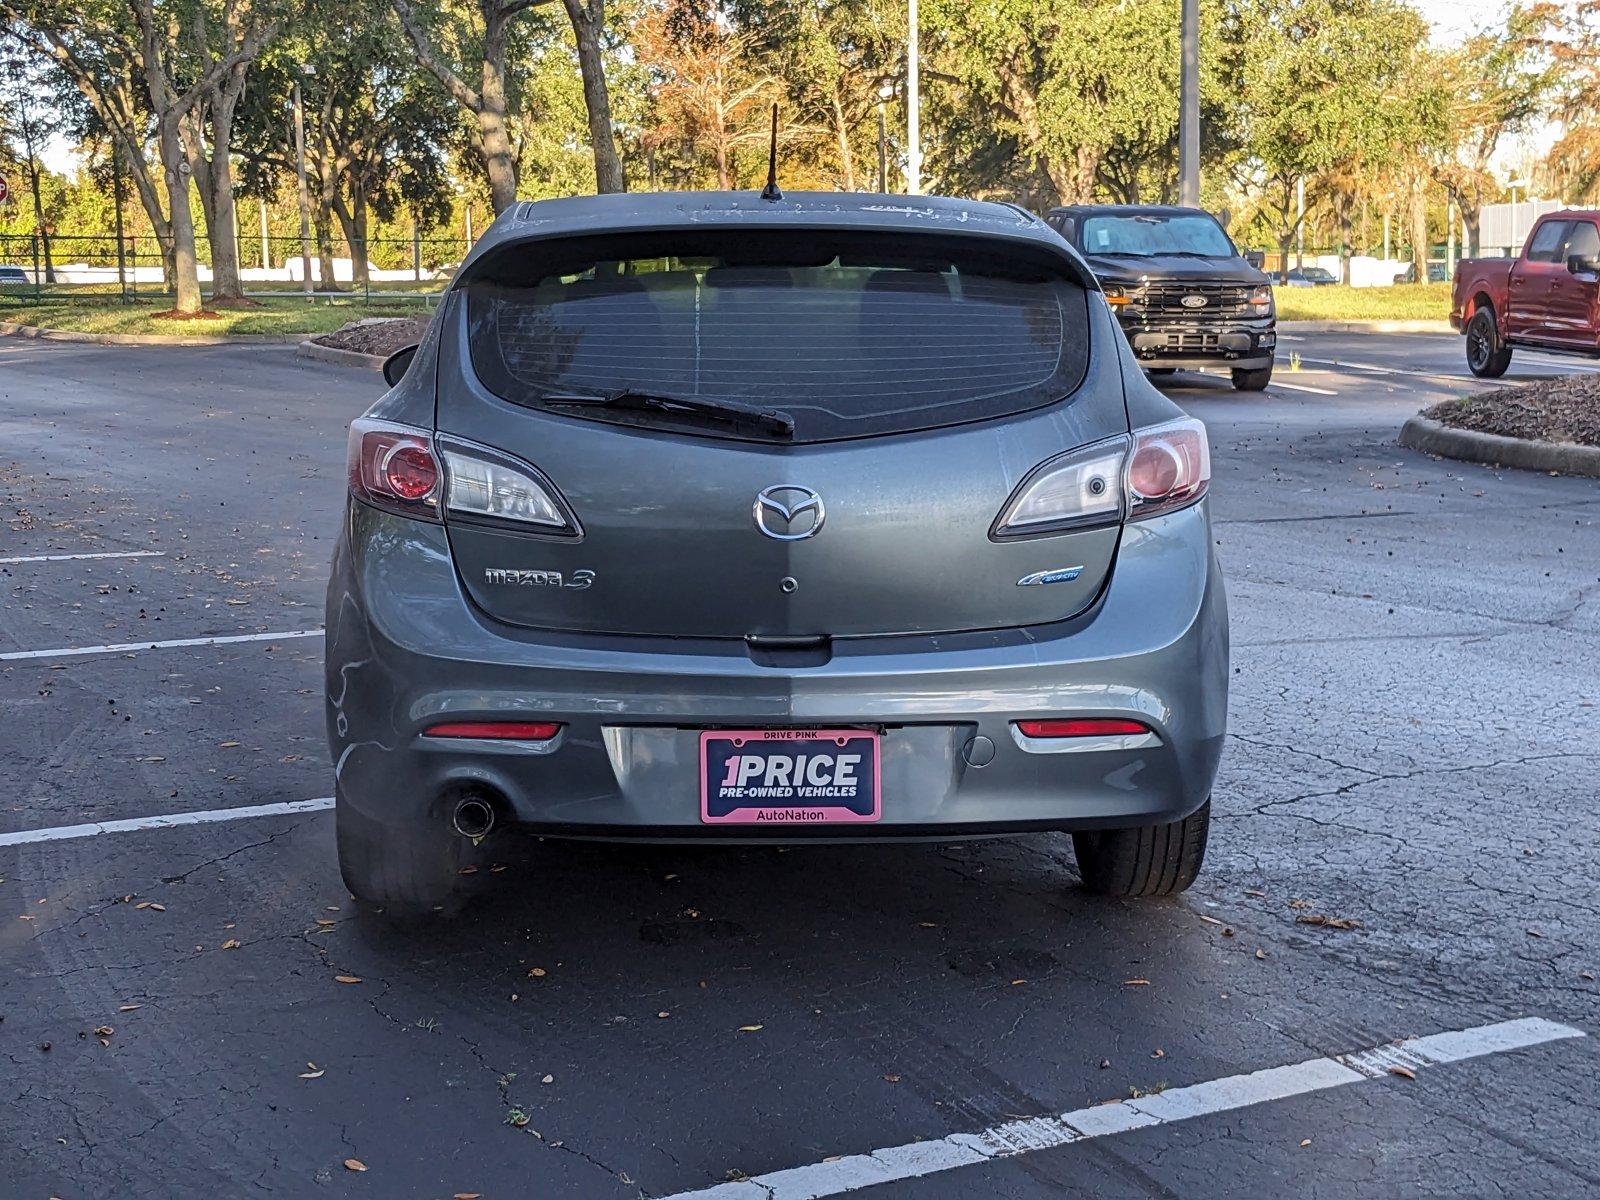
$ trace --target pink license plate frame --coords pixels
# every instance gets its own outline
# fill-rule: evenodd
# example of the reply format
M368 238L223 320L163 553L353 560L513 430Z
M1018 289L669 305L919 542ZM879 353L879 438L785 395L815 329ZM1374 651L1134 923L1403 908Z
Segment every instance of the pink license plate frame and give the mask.
M705 730L699 736L700 812L702 823L773 827L876 823L882 816L880 735L876 731L859 729L768 729L764 730ZM797 771L805 781L797 785L792 781Z

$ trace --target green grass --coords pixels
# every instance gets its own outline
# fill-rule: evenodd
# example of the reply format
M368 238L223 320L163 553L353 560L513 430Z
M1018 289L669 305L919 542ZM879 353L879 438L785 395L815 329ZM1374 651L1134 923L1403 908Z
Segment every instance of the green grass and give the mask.
M1449 313L1451 286L1447 283L1404 284L1387 287L1355 288L1340 285L1312 288L1274 287L1274 293L1278 315L1281 320L1446 320Z
M11 298L0 299L0 322L19 323L69 331L95 333L218 336L245 334L291 335L325 333L364 317L420 315L427 312L421 297L366 303L359 298L317 299L313 304L297 298L266 298L258 308L222 311L214 318L181 321L157 318L156 314L171 308L170 298L148 299L134 304L81 296L69 300L47 295L41 303L19 302Z

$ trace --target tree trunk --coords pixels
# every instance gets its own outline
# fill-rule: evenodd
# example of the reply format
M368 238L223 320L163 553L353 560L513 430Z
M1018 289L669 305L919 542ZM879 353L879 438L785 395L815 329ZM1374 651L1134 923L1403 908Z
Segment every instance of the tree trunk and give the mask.
M1426 193L1419 173L1414 174L1410 182L1410 211L1412 264L1416 282L1425 285L1429 283L1428 272L1428 251L1429 247L1426 215Z
M181 317L197 315L204 310L198 278L194 225L189 205L189 176L184 170L185 163L176 117L170 110L157 124L157 139L167 192L172 236L173 287L175 295L173 313Z
M213 276L213 299L236 305L246 305L240 273L237 232L237 220L231 168L231 138L235 107L243 87L245 70L242 66L212 96L212 130L209 179L211 202L207 207L208 214Z
M831 94L831 106L840 158L843 187L846 192L856 191L855 174L852 149L847 122L837 88Z
M353 283L364 289L370 285L369 260L367 244L368 208L365 192L365 185L353 170L350 186L350 196L348 205L342 197L335 195L334 208L351 250Z
M1340 231L1339 260L1339 282L1346 285L1350 282L1349 264L1352 238L1352 201L1348 195L1341 193L1338 199L1338 219Z
M581 77L595 166L597 194L621 193L627 190L625 174L616 148L609 96L600 41L604 25L604 0L563 0L576 39Z
M482 79L481 105L476 113L481 154L490 187L491 204L496 216L516 202L517 164L512 149L506 122L507 101L505 91L505 32L502 26L495 26L485 40Z
M27 141L27 155L35 222L35 229L42 251L45 281L48 285L56 283L49 233L44 220L39 177L39 164L32 151L31 137Z
M725 191L730 189L729 169L727 149L725 138L719 134L715 142L715 153L718 188Z
M1462 217L1466 226L1467 234L1465 252L1466 257L1477 257L1480 253L1481 213L1481 206L1475 205L1469 206L1463 202L1462 207Z
M1291 224L1283 233L1279 240L1280 260L1279 277L1280 281L1286 281L1290 266L1291 248L1294 243L1294 228Z

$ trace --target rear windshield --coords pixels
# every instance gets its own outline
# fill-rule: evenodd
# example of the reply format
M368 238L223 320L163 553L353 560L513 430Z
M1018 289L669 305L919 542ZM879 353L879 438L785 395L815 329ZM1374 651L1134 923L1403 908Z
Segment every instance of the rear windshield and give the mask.
M1234 257L1236 250L1215 219L1203 214L1146 214L1087 217L1082 224L1083 251L1092 255L1153 256L1183 254L1207 257Z
M528 248L512 245L474 274L468 304L472 363L482 382L501 397L525 405L572 393L599 396L623 392L778 410L794 423L784 440L803 442L900 432L1003 416L1060 401L1076 389L1087 368L1087 293L1046 253L973 238L888 237L808 231L803 238L746 231L640 235ZM674 413L561 408L564 414L722 436L772 437L772 433L737 433Z

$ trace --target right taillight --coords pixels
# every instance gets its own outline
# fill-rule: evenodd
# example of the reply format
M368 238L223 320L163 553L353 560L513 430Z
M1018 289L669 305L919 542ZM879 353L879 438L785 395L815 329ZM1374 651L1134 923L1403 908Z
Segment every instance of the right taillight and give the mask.
M405 425L362 417L351 423L347 459L349 486L354 496L377 507L416 519L438 521L440 517L441 471L427 431Z
M1199 500L1207 490L1211 474L1208 442L1203 424L1191 418L1185 418L1136 430L1126 472L1129 520L1135 520L1175 510Z

